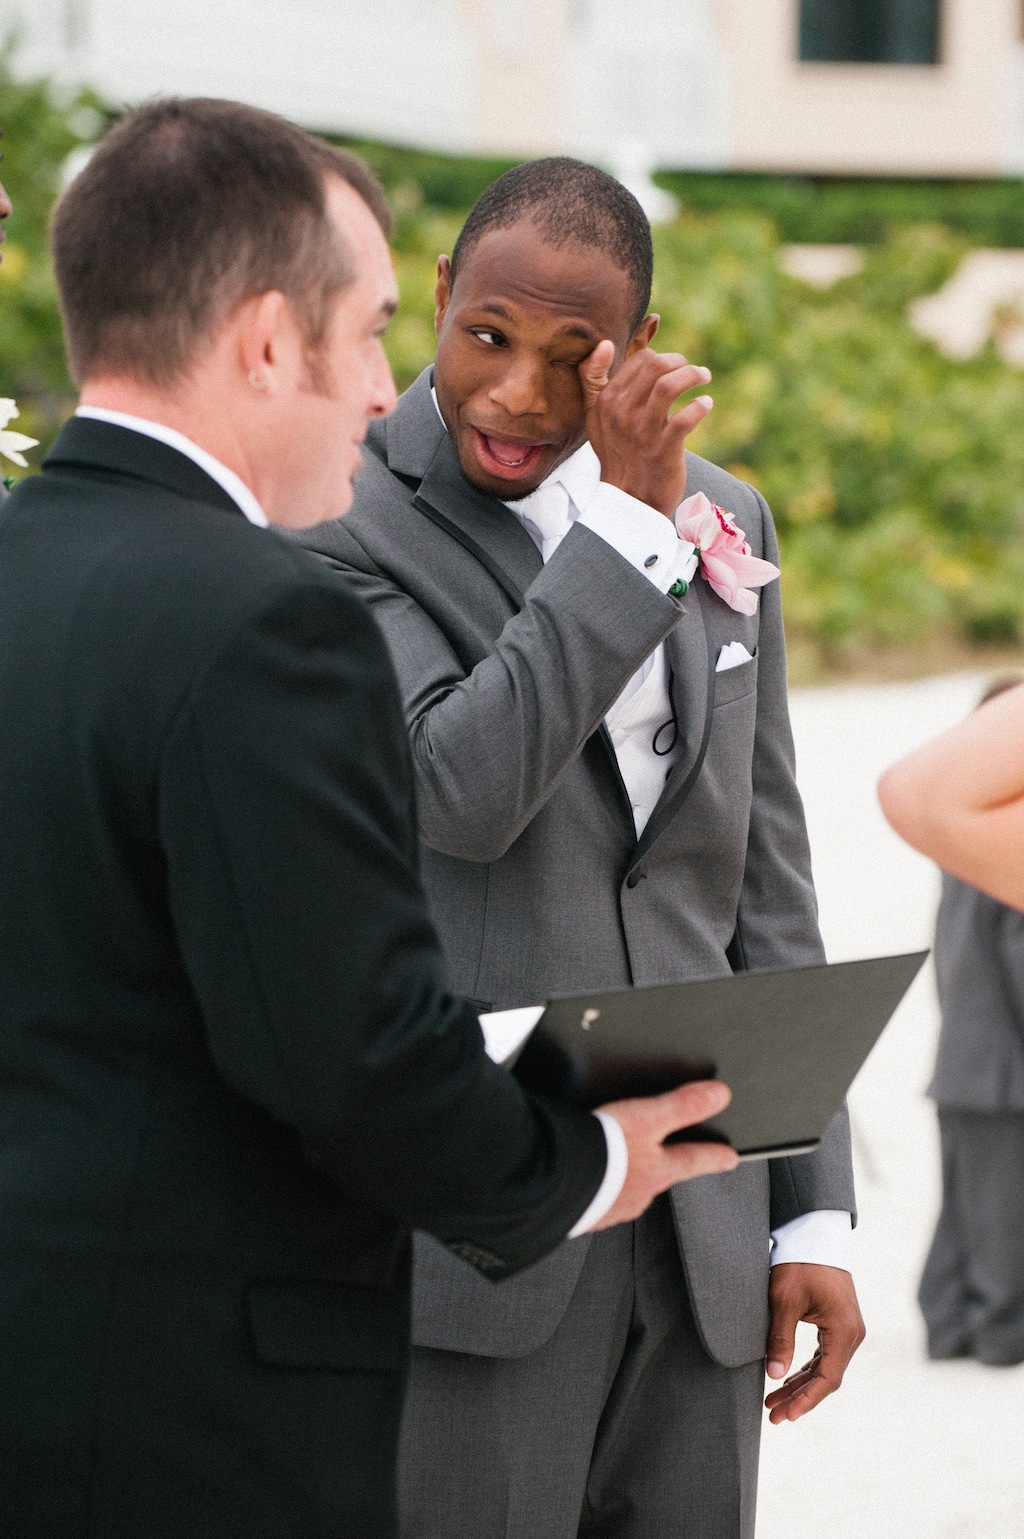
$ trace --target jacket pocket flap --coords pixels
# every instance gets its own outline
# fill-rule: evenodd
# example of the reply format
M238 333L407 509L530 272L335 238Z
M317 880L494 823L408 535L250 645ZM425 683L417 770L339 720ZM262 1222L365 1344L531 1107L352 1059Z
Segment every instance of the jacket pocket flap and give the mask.
M724 705L742 697L756 689L758 666L758 657L755 649L753 657L740 665L715 673L715 706Z
M381 1290L333 1283L291 1281L257 1281L249 1284L247 1298L248 1318L254 1350L259 1361L270 1367L330 1369L395 1372L404 1370L408 1351L409 1329L409 1302L406 1296Z

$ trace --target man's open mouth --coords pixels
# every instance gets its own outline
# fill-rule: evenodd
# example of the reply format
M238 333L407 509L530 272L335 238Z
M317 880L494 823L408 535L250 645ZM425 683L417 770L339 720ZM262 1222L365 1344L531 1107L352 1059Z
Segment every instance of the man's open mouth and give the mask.
M484 468L494 475L509 479L519 479L528 474L536 467L548 444L517 441L486 433L474 427L473 432L479 461Z

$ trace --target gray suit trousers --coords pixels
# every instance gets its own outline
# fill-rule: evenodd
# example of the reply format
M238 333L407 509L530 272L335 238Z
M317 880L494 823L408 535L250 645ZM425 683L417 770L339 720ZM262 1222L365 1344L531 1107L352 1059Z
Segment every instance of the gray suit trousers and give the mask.
M662 1197L639 1222L603 1232L592 1239L572 1299L553 1337L539 1350L508 1360L415 1347L405 1416L400 1474L401 1539L753 1539L764 1362L727 1369L709 1359L695 1330L668 1201Z
M1024 1180L1024 1114L1017 1112L979 1112L939 1107L943 1176L943 1204L920 1287L919 1300L928 1328L929 1354L934 1360L969 1356L993 1366L1024 1362L1024 1215L1020 1198Z

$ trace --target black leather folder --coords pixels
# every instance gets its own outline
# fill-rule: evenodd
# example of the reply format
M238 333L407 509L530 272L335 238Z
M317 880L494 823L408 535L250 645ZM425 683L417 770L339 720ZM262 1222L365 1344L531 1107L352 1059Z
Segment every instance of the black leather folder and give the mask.
M588 1108L629 1097L660 1093L688 1081L716 1077L730 1086L734 1098L722 1115L673 1137L728 1141L746 1160L804 1153L815 1149L858 1072L929 953L921 952L782 971L742 973L710 980L554 998L509 1066L524 1086Z

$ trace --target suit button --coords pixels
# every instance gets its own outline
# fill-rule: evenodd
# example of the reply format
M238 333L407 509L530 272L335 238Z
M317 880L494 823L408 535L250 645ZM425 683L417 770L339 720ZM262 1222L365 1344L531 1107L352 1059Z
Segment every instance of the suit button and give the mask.
M626 885L628 889L634 889L642 880L646 879L647 872L638 871L634 871L626 878Z

